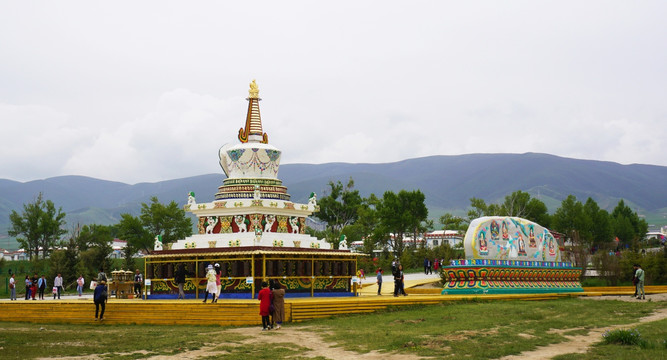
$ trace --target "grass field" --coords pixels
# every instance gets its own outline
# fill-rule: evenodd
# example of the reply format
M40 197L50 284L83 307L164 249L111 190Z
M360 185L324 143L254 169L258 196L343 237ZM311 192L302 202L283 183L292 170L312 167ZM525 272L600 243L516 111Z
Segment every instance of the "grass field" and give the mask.
M603 340L595 331L620 325L638 329L643 341L640 345L595 344L585 354L561 355L557 359L666 359L667 323L665 319L638 323L639 319L667 308L667 302L596 301L573 298L543 301L473 301L424 306L395 307L376 313L360 315L350 315L286 325L279 331L261 332L258 327L231 328L208 326L156 326L95 324L91 325L0 323L0 355L6 359L73 357L98 354L99 359L131 359L155 356L167 357L255 359L302 358L335 358L352 357L379 359L428 357L438 359L486 359L518 354L553 344L566 344L574 337L595 335L596 343Z

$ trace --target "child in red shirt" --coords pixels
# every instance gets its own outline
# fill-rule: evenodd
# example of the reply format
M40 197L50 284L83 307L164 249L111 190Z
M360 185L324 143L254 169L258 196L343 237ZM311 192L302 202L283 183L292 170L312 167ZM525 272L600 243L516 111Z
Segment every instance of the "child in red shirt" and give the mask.
M268 287L267 282L263 281L261 284L262 289L259 291L258 298L260 302L260 311L259 313L262 318L262 323L263 327L262 331L270 330L270 322L269 318L270 310L270 306L272 302L272 298L273 296L271 291Z

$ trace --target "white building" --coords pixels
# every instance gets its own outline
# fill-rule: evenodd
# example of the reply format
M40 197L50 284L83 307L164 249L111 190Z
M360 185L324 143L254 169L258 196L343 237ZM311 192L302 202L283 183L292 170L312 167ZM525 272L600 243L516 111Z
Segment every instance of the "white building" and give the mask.
M443 244L447 244L451 247L455 247L455 246L463 243L463 235L459 231L451 230L436 230L425 234L426 244L426 248L432 248L440 246Z

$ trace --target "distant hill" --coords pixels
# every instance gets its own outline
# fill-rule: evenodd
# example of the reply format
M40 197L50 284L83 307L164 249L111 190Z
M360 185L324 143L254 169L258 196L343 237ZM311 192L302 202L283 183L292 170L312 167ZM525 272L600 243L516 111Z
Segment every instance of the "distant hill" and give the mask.
M508 194L517 190L525 191L545 202L552 212L569 193L583 201L591 196L603 208L611 210L621 198L651 222L664 220L667 213L667 167L647 165L623 165L611 162L573 159L538 153L520 154L475 154L452 156L431 156L390 163L374 164L329 163L325 164L286 164L281 166L279 174L295 202L306 202L309 194L314 191L322 197L330 180L346 182L352 176L356 187L364 197L373 192L380 197L386 190L419 189L425 194L431 217L436 218L446 211L464 213L471 197L483 198L488 202L499 202ZM78 176L64 176L22 183L0 178L0 237L5 234L9 224L9 213L13 210L21 211L24 203L32 202L40 191L67 213L68 224L87 223L111 224L117 222L121 213L139 214L141 202L148 202L151 196L157 196L161 202L175 201L182 205L186 202L188 191L195 191L198 202L211 201L225 176L221 173L203 175L153 183L141 183L133 185Z

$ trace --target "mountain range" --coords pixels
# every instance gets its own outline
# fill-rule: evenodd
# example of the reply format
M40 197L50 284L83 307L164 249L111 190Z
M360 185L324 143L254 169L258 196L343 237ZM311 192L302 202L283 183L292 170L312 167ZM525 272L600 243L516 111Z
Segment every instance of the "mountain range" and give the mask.
M558 208L562 200L571 194L583 202L590 196L603 208L611 211L621 199L654 225L667 225L667 167L641 164L624 165L612 162L566 158L540 153L519 154L473 154L449 156L430 156L389 163L369 164L359 163L285 164L280 167L279 176L295 202L306 202L310 192L316 192L319 198L327 193L329 180L346 182L351 178L363 197L373 193L381 197L384 191L421 190L425 195L430 217L437 220L445 211L464 215L472 197L482 198L488 203L499 203L507 195L517 190L522 190L543 201L552 213ZM142 202L149 202L151 196L157 196L160 202L167 203L173 200L182 205L186 203L188 191L194 191L198 202L212 201L225 176L220 173L149 183L128 184L79 176L62 176L26 182L0 179L0 237L5 237L9 226L9 215L12 210L21 212L23 204L33 202L40 192L67 213L67 225L73 228L73 224L114 224L123 212L138 215ZM11 247L10 241L0 240L0 247Z

